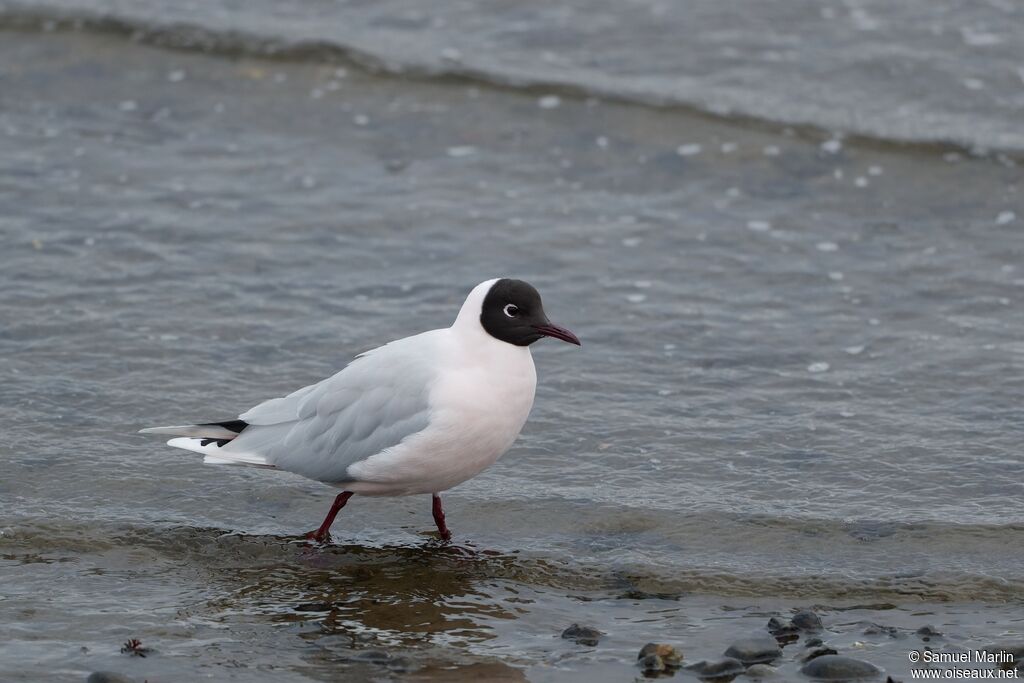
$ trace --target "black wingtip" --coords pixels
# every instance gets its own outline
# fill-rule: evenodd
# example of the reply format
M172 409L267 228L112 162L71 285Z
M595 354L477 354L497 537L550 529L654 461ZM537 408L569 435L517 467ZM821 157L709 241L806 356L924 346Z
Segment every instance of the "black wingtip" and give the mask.
M198 426L219 426L234 432L237 433L241 433L249 424L243 420L238 419L228 421L209 423L203 423Z

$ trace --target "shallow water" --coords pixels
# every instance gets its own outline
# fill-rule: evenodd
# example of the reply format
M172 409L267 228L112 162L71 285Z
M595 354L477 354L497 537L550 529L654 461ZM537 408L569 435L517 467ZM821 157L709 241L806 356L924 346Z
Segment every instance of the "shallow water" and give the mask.
M634 654L648 640L676 642L691 660L717 656L735 638L796 607L815 606L834 646L906 677L906 653L925 622L941 628L951 649L1022 638L1019 614L1024 583L1024 466L1020 457L1023 205L1013 145L989 154L838 136L824 119L806 128L598 98L576 91L521 88L422 69L412 76L366 70L329 51L276 58L249 52L138 44L110 26L68 30L59 11L33 6L60 30L40 31L9 13L0 40L0 410L3 426L0 537L0 679L72 680L96 669L119 670L142 679L326 680L342 673L416 680L623 680L635 675ZM253 404L323 377L382 341L449 324L469 287L498 274L536 283L553 318L581 335L582 350L549 343L534 346L540 382L534 412L517 446L491 470L445 496L456 547L432 542L428 499L355 500L342 512L331 548L311 550L295 538L318 523L334 491L286 474L209 467L133 432L147 425L232 417ZM607 634L595 650L557 638L571 622L589 623ZM120 655L119 644L134 636L156 651L145 659ZM901 638L863 636L862 619L899 627ZM795 678L795 655L789 647L781 668ZM139 10L150 24L171 19ZM239 22L268 21L255 10Z

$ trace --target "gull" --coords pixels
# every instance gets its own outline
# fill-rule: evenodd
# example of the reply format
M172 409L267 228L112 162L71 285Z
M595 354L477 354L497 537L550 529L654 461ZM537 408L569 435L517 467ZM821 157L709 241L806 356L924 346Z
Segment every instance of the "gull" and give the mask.
M247 466L288 471L341 489L320 527L305 537L325 544L335 517L353 495L382 496L432 495L432 512L441 540L451 540L439 494L479 474L507 451L517 438L535 401L536 371L529 346L546 336L580 346L577 336L547 319L538 290L522 280L502 278L483 281L470 292L452 325L397 340L361 354L335 375L285 396L260 403L232 420L143 429L141 433L172 435L169 446L200 453L207 464Z

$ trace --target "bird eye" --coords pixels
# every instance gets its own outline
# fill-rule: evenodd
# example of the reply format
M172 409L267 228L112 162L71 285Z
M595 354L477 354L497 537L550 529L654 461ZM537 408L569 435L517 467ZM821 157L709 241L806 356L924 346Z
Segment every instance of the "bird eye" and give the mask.
M519 308L515 305L510 303L505 306L503 310L505 315L510 318L514 318L518 316Z

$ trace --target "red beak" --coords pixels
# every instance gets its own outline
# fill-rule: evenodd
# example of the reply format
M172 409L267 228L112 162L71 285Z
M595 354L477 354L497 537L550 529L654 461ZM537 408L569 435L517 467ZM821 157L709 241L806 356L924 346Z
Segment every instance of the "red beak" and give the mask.
M567 329L550 323L534 327L536 331L543 335L561 340L581 347L581 343L576 335Z

